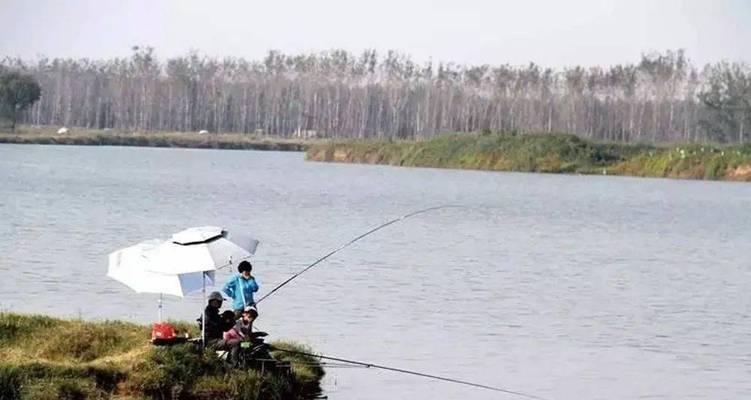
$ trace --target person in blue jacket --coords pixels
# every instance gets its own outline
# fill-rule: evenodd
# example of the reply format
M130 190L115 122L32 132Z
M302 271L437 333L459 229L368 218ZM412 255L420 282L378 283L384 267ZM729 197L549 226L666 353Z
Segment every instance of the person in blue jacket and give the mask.
M238 266L238 270L239 274L232 276L228 282L224 286L222 291L234 301L232 306L236 316L241 315L246 306L255 306L254 293L258 291L259 286L255 279L251 274L252 270L252 266L250 262L246 261L242 261Z

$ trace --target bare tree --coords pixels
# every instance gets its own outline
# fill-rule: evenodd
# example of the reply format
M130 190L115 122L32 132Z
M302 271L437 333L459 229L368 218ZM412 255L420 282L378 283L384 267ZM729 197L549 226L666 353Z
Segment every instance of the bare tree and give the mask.
M450 63L415 64L408 56L391 51L381 55L370 49L357 56L339 49L315 54L288 55L272 50L262 60L212 59L195 53L160 61L151 48L134 47L132 57L94 61L86 59L41 59L33 63L10 58L0 61L0 67L32 74L42 87L43 97L21 115L21 122L42 125L64 125L146 131L188 131L235 132L282 136L423 139L445 132L495 131L500 132L568 132L601 140L636 141L746 141L749 122L747 89L750 73L746 65L724 63L697 70L680 50L644 55L637 64L616 65L609 68L575 66L559 71L533 64L522 66L463 66Z

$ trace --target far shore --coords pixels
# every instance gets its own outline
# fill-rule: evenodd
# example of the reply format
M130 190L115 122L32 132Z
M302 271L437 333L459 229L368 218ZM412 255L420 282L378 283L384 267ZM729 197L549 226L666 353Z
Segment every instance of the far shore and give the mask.
M452 134L424 141L346 140L324 142L312 144L307 151L306 159L312 161L376 164L403 166L547 173L614 175L708 180L751 181L751 145L720 145L700 144L660 145L609 143L590 141L573 135L553 134Z
M58 128L23 126L16 133L0 132L0 143L27 144L132 146L174 148L259 150L306 152L306 160L313 161L378 164L403 166L547 173L621 175L625 176L738 181L751 182L751 144L733 146L712 144L653 145L596 142L565 134L450 134L423 141L389 140L354 140L286 138L253 134L231 133L169 132L134 132L72 128L64 133L57 133Z
M293 139L252 134L232 133L165 132L128 132L109 130L98 130L70 128L67 133L57 133L57 128L36 128L22 127L14 133L8 132L0 132L0 143L24 144L65 145L95 145L185 148L289 151L301 152L306 150L315 139Z

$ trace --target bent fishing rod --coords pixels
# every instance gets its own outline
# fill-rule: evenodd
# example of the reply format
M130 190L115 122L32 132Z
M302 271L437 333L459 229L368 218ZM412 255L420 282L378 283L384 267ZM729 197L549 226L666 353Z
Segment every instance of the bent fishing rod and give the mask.
M347 359L304 352L290 350L269 346L271 350L279 351L291 354L305 356L333 361L368 368L378 369L418 376L431 379L449 382L509 394L536 400L550 400L545 398L525 393L463 380L429 374L421 372L366 362ZM293 359L291 362L295 362Z
M417 376L469 386L508 394L536 400L550 400L542 397L520 392L463 380L435 375L417 371L410 370L360 361L290 350L269 346L270 349L288 353L333 361L360 367L378 369ZM317 260L272 289L271 291L259 299L256 304L265 299L296 278L328 258L358 241L378 231L391 225L417 215L441 209L450 208L470 208L465 206L453 205L442 205L418 210L388 221L358 236L332 251L321 257Z
M465 208L467 207L456 205L441 205L418 210L401 216L386 222L360 235L318 259L314 262L290 277L274 288L255 302L256 305L273 294L278 290L296 278L317 265L331 256L346 248L360 240L380 230L398 222L403 221L414 216L425 213L437 210L449 208Z

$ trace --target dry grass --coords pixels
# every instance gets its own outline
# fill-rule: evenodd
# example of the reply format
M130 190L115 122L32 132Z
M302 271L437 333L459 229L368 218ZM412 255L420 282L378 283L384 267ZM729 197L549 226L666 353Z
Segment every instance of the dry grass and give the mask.
M310 365L311 358L305 359L305 364L294 368L288 377L278 377L253 371L241 371L229 369L210 351L200 352L191 344L169 347L154 347L149 342L149 327L117 321L90 322L58 319L37 315L22 315L11 313L0 313L0 400L93 399L118 398L122 399L171 398L177 395L180 399L239 398L268 399L276 398L293 399L305 397L319 390L323 369ZM195 324L174 322L178 329L196 334ZM275 346L306 351L311 350L298 345L275 342ZM279 359L285 359L286 354L280 354Z

